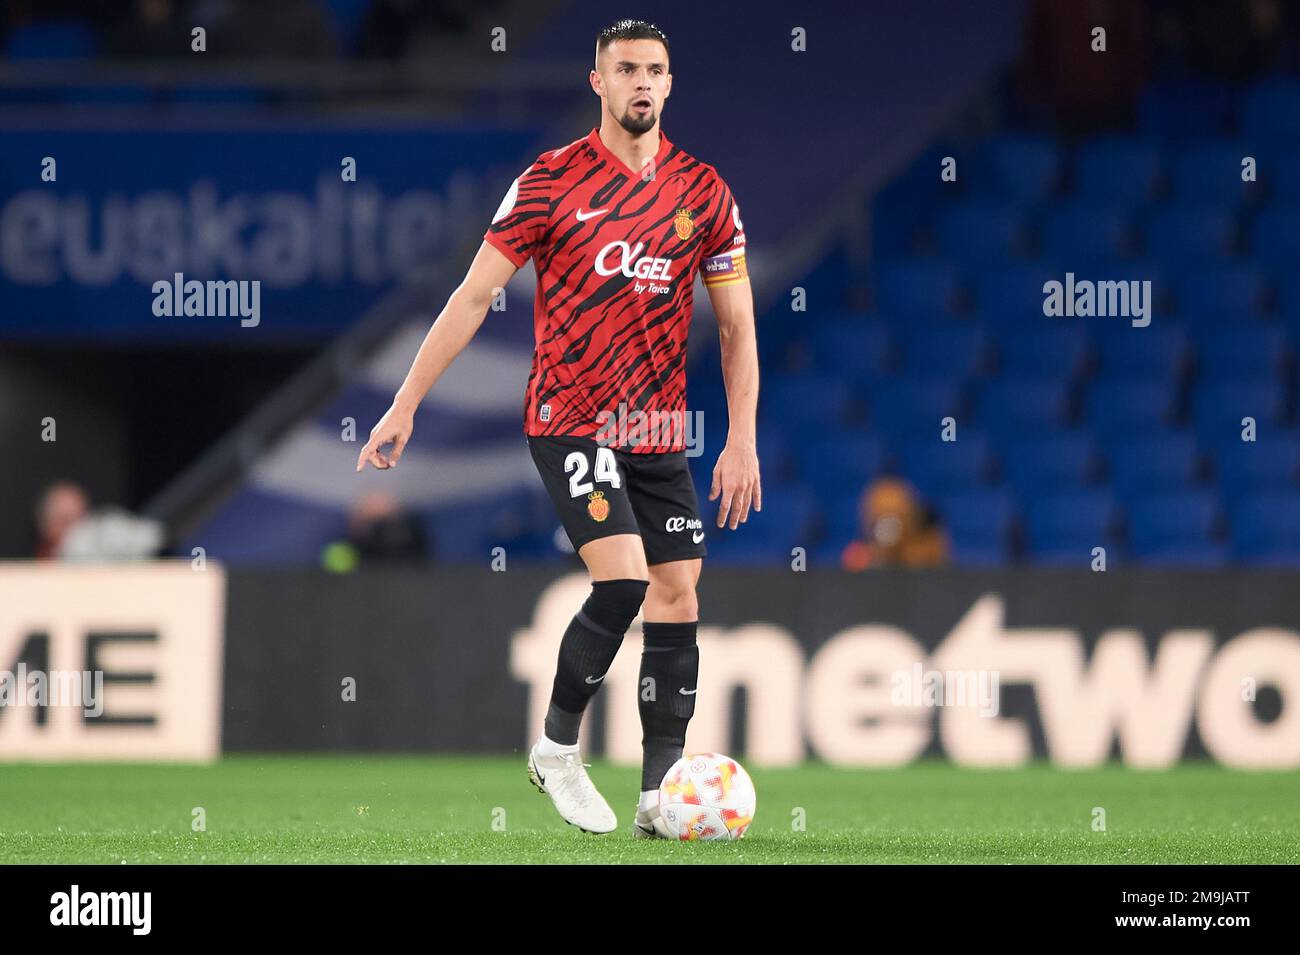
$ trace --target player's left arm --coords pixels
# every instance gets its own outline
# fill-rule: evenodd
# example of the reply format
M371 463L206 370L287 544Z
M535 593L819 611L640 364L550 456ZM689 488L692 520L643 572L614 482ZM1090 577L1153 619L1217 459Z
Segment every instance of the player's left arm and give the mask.
M729 422L727 441L714 468L709 500L721 498L716 525L721 528L730 520L731 530L747 520L750 508L761 512L761 481L756 446L756 420L759 372L753 299L750 283L744 272L742 248L737 271L721 282L705 281L719 329L722 369L727 398Z

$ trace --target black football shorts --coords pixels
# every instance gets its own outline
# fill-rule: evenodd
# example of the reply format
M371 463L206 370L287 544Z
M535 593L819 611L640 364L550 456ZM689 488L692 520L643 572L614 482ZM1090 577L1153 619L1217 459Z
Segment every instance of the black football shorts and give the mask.
M694 485L684 452L634 453L602 446L593 439L563 436L526 436L530 452L575 551L590 541L617 534L640 534L649 565L706 556L704 529Z

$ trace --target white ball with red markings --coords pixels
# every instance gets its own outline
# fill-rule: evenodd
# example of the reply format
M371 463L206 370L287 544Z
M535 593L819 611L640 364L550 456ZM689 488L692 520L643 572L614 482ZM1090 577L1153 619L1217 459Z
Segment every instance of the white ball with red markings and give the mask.
M699 753L682 757L670 768L660 785L660 815L668 830L682 841L736 840L742 838L753 819L756 809L756 792L751 779L739 762L725 754Z

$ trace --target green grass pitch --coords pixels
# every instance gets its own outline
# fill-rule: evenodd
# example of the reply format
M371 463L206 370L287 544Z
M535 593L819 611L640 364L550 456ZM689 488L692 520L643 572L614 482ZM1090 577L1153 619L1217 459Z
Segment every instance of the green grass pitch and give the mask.
M619 831L596 837L566 826L527 780L524 754L509 757L318 755L236 755L210 766L10 764L0 767L0 862L17 863L818 863L1296 863L1300 855L1300 773L1242 773L1198 762L1155 773L1113 767L1068 772L1043 765L1008 771L976 771L928 761L895 770L851 771L816 764L754 773L759 798L756 820L740 843L685 844L633 839L629 832L640 772L595 761L592 776L619 816ZM191 829L196 806L204 811L206 831ZM1105 809L1105 831L1093 830L1095 807Z

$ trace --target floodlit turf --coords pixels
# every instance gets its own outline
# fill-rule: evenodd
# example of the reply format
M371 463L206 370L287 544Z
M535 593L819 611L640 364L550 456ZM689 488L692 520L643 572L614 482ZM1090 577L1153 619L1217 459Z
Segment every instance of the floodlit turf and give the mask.
M590 772L619 815L620 831L596 837L566 826L527 780L524 754L508 757L356 756L233 756L207 767L140 765L0 765L0 863L428 863L601 862L1146 863L1294 863L1300 860L1300 773L1237 773L1207 764L1190 764L1167 772L1136 772L1116 767L1069 772L1038 765L1016 771L971 771L932 761L889 771L848 771L817 765L753 773L759 796L756 821L740 843L685 844L633 839L629 833L640 773L597 762ZM205 810L206 832L191 831L194 808ZM1094 807L1105 809L1105 832L1093 831Z

